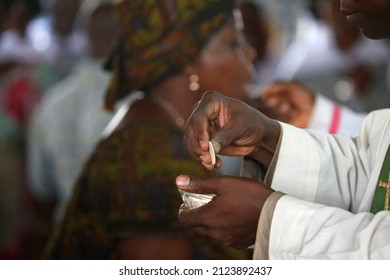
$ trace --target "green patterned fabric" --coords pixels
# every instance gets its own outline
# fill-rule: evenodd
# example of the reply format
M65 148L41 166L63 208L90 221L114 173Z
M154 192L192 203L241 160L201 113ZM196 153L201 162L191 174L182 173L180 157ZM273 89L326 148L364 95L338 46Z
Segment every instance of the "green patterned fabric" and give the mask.
M196 249L193 254L192 259L233 259L250 258L248 250L237 250L223 246L214 241L197 236L180 225L177 216L182 201L175 183L175 179L178 174L191 174L195 176L210 176L208 172L183 149L182 141L183 133L169 126L162 119L149 119L142 121L133 122L100 142L92 156L88 161L77 181L64 219L51 239L46 252L45 259L119 259L114 245L122 238L144 236L169 236L190 239Z
M376 188L372 202L370 210L371 213L375 214L381 211L385 210L389 210L390 182L390 146L386 153L384 161L381 169Z
M147 91L163 78L181 71L183 67L195 59L212 34L218 30L232 13L235 5L233 0L123 0L117 6L118 19L121 27L120 40L115 50L106 63L106 69L113 71L113 77L106 95L105 106L110 111L115 102L136 90Z

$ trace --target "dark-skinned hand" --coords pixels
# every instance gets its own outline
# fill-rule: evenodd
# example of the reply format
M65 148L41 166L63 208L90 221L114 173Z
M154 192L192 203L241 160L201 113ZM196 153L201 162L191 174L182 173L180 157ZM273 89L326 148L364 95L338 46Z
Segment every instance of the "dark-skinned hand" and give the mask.
M179 214L180 223L185 227L190 229L202 236L211 238L220 241L223 245L239 248L245 248L255 243L258 220L265 201L274 191L263 184L254 180L246 178L226 176L215 177L206 179L202 178L196 178L182 175L177 177L176 182L177 186L184 191L205 194L216 194L209 203L193 210L188 210L184 204L180 207Z
M206 169L212 170L216 167L220 167L222 163L218 157L215 166L211 162L211 158L208 151L208 141L212 142L216 153L231 156L250 156L256 160L267 169L271 161L275 151L281 131L280 124L276 121L267 117L256 109L241 101L227 97L219 93L212 91L207 91L197 104L188 120L185 132L184 142L187 149L195 158L199 160Z

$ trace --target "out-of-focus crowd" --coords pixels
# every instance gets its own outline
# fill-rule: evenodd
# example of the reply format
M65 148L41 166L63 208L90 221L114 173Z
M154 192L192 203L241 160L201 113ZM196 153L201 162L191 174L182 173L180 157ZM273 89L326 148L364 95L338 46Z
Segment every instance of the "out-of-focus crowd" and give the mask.
M30 129L32 125L33 116L48 99L59 98L63 94L54 88L59 86L58 83L63 82L78 71L77 65L90 65L97 60L90 43L92 39L87 34L87 18L94 7L94 1L67 0L62 1L18 0L0 0L0 143L0 255L0 259L33 259L38 258L50 230L49 222L53 216L52 205L59 194L48 179L37 184L51 184L54 193L39 194L32 189L33 183L31 177L39 177L28 163ZM94 83L93 72L87 74L86 87ZM72 131L63 131L57 138L72 137ZM43 168L48 169L53 167L49 161ZM37 145L45 145L39 138ZM72 91L70 87L64 86L64 90ZM44 126L51 120L44 120ZM77 157L84 152L77 151ZM40 166L31 163L39 170ZM53 182L59 180L53 177ZM100 82L100 76L96 78ZM108 35L104 34L106 40Z

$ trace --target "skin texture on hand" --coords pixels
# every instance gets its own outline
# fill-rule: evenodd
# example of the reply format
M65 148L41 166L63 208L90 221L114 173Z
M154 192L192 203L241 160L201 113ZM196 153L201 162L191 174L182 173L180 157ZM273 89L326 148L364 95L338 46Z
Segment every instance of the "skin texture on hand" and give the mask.
M177 177L176 182L177 186L181 189L190 192L205 194L216 194L209 203L193 210L188 210L183 203L179 211L179 218L180 222L183 226L192 230L199 235L211 238L220 241L223 245L239 248L245 248L254 244L256 235L258 221L261 211L266 200L274 191L261 183L251 179L238 177L223 176L205 179L201 178L195 178L182 175Z
M186 128L184 142L187 149L195 158L199 160L206 169L212 170L221 166L221 161L218 157L215 165L211 164L208 141L212 142L216 153L231 156L250 156L259 162L263 167L267 169L274 155L281 132L280 124L276 121L267 117L254 108L245 103L235 99L229 98L216 92L208 91L197 104L192 114L188 120Z

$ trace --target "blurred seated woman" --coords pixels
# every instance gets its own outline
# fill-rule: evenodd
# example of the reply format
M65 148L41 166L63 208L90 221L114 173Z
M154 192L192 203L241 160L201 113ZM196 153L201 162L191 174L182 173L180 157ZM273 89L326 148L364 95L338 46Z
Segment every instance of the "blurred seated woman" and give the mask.
M125 103L106 130L103 138L82 170L76 184L64 218L49 242L44 258L65 259L246 259L251 257L251 250L238 250L218 245L212 241L197 237L179 225L176 211L182 202L175 183L176 174L192 174L200 176L213 176L187 153L183 144L183 128L195 104L206 90L215 90L245 101L249 95L249 84L253 77L254 71L252 61L256 52L243 40L241 16L232 0L171 0L167 1L147 0L123 0L116 6L120 28L120 40L105 66L113 72L112 82L108 88L105 100L105 109L112 110L118 102L142 90L144 97L127 108Z

